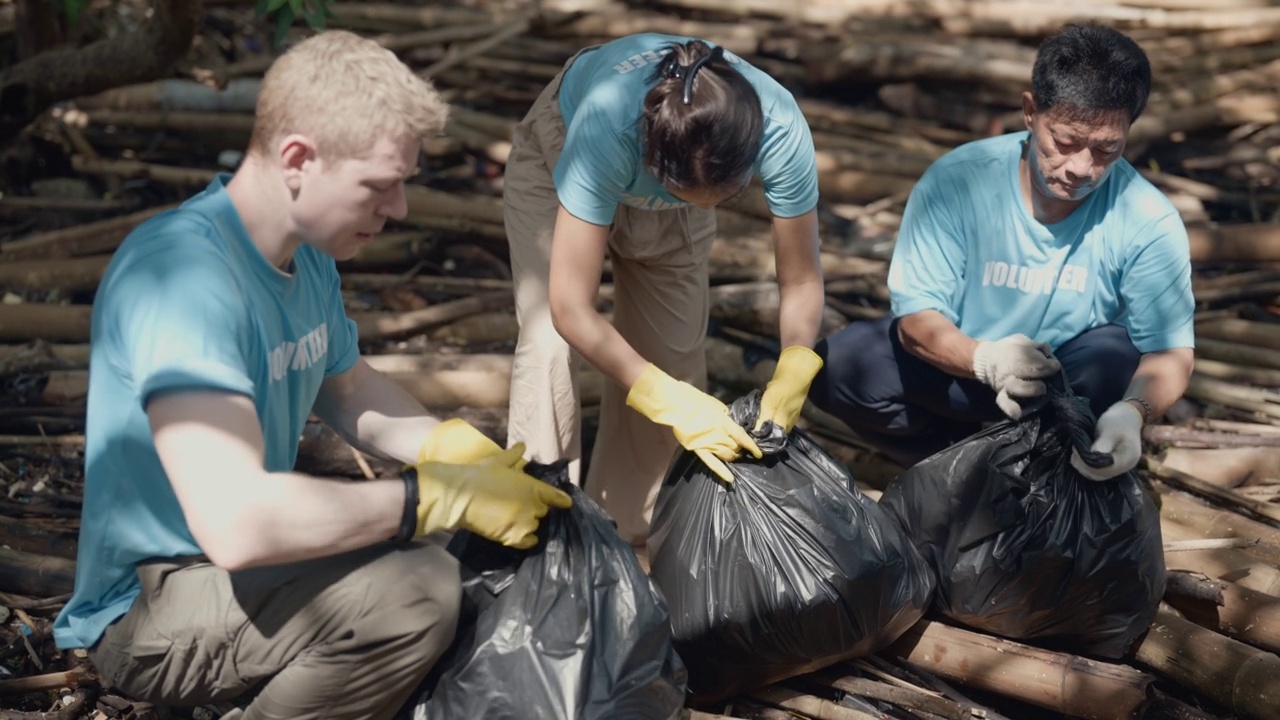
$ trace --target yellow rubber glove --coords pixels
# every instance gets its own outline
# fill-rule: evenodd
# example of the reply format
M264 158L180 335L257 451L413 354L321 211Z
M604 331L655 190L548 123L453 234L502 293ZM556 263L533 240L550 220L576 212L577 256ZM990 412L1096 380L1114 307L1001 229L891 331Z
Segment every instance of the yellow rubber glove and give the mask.
M503 450L499 445L467 422L459 418L453 418L437 425L424 440L418 454L417 463L431 462L462 464L474 464L501 454ZM514 455L511 469L522 470L527 461L520 455Z
M536 532L540 521L552 507L569 508L573 502L567 494L512 467L523 454L525 445L520 443L477 464L455 464L428 461L405 469L417 479L419 490L417 535L438 531L464 529L508 546L523 549L531 548L537 543Z
M735 460L744 448L758 459L763 454L745 429L733 421L726 406L719 400L687 383L676 380L650 362L633 385L627 396L627 404L655 423L672 427L676 438L685 449L692 451L714 472L726 482L733 482L733 477L724 462Z
M800 415L812 381L823 365L821 358L811 349L801 346L790 346L781 353L773 375L762 396L759 416L754 430L759 431L766 421L772 421L789 434Z

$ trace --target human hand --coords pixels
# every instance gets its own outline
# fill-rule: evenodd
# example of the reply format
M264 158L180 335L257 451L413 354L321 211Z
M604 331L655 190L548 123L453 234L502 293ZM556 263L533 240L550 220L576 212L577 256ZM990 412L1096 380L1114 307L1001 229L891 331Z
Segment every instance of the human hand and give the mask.
M1071 465L1083 476L1094 481L1106 481L1132 470L1137 464L1142 454L1141 431L1143 423L1142 413L1129 401L1122 401L1114 404L1099 417L1095 426L1095 440L1091 447L1094 452L1112 454L1112 464L1099 468L1088 465L1076 449L1072 450Z
M996 403L1007 416L1015 420L1021 418L1024 409L1020 401L1043 396L1047 389L1042 379L1060 371L1060 364L1046 343L1038 343L1021 334L1014 334L996 341L980 341L974 353L973 366L976 378L997 392Z
M780 355L772 377L761 397L760 412L754 430L759 431L767 421L772 421L788 433L792 430L801 412L813 379L823 366L823 361L813 350L802 346L792 346L785 349Z
M633 385L627 396L627 404L655 423L671 427L677 439L684 448L693 452L715 473L726 482L732 482L733 478L725 462L735 460L744 448L756 458L762 457L762 453L747 431L735 422L722 402L687 383L676 380L650 362Z
M440 423L428 433L419 450L417 463L432 462L460 464L474 464L502 454L503 450L498 444L461 418L454 418ZM522 470L526 462L522 454L506 455L512 462L511 469Z
M537 526L551 507L571 508L571 498L561 490L528 475L516 467L524 451L524 444L519 444L475 464L459 464L427 461L405 469L418 481L419 492L417 536L442 530L464 529L511 547L525 549L535 546Z

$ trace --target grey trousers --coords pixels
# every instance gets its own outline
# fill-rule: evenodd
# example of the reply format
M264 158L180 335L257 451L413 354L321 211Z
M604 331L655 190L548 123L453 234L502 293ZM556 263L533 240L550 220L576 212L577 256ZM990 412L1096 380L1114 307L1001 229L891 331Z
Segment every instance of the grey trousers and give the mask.
M184 707L229 701L241 706L223 717L250 720L273 718L309 719L392 718L454 638L461 592L457 563L439 544L424 542L405 545L387 543L345 554L303 562L229 573L207 562L160 561L143 564L137 569L143 591L128 613L112 625L89 653L106 683L139 700Z

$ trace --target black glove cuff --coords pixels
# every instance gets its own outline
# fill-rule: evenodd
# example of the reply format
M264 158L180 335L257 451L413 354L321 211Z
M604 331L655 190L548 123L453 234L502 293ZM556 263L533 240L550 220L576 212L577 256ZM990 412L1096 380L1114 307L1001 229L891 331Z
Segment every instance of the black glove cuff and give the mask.
M395 539L406 543L415 537L418 525L419 487L416 469L411 467L403 471L401 475L405 488L405 501L399 531Z

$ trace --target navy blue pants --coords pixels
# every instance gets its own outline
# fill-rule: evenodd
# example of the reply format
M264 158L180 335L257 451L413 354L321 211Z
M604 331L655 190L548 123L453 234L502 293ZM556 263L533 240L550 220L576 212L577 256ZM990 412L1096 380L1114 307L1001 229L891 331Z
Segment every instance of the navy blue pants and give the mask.
M825 363L811 386L809 398L817 407L842 420L863 439L900 464L911 465L980 430L983 422L1005 418L995 402L995 392L980 381L955 377L908 353L899 341L897 319L887 318L857 322L820 341L814 349ZM1055 352L1073 392L1089 399L1095 416L1123 398L1141 356L1122 326L1108 325L1086 331L1064 344Z

